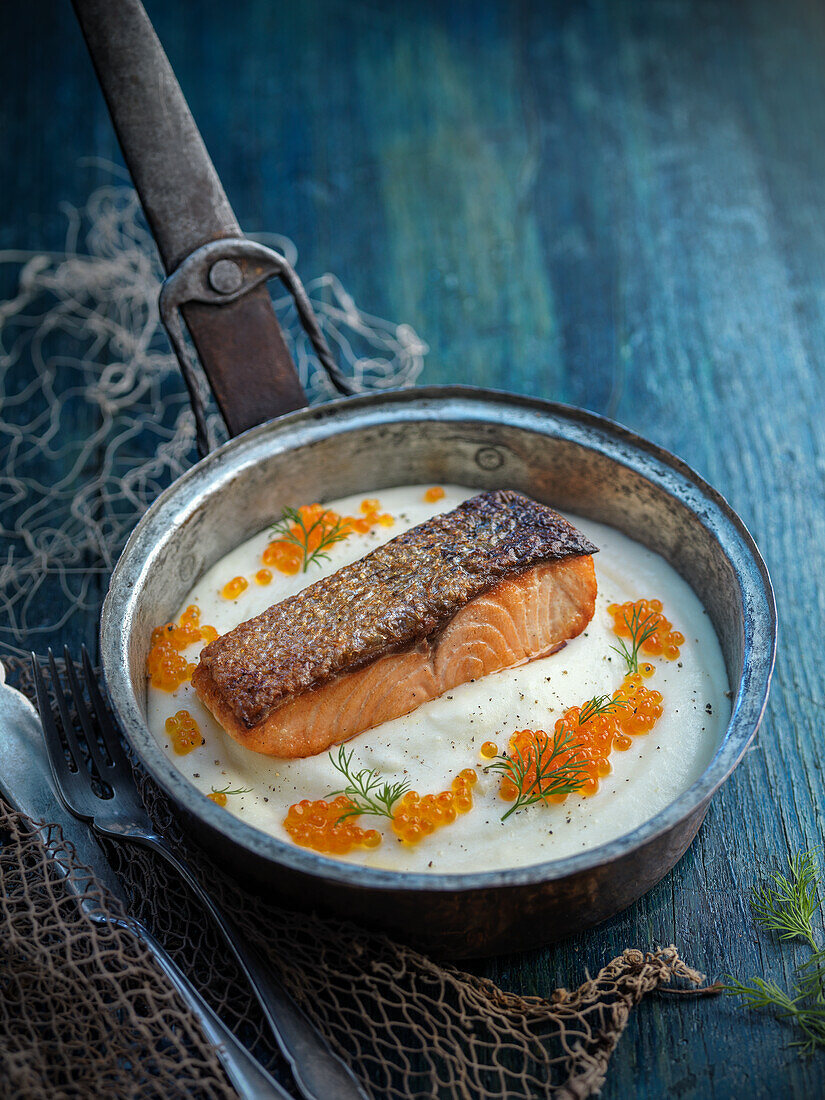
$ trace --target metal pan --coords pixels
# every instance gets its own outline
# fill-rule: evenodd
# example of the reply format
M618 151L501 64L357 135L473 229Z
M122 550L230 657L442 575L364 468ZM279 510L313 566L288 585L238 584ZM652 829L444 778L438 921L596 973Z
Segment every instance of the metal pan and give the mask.
M420 942L443 955L479 955L545 942L604 920L650 889L680 858L701 824L711 796L739 761L755 732L766 701L774 654L775 612L768 574L750 536L724 499L679 460L613 423L577 409L486 391L452 387L414 390L382 397L360 397L290 414L245 433L193 467L159 498L136 527L114 572L102 616L102 658L111 699L136 754L172 800L193 836L223 864L280 898L323 905ZM175 613L198 576L238 543L267 526L286 500L310 500L377 491L396 484L447 481L480 488L508 485L556 506L614 526L664 556L690 584L707 609L720 640L734 697L732 718L722 743L703 777L670 806L630 834L574 857L518 869L461 875L409 874L364 868L328 859L261 833L202 797L170 762L147 727L145 662L152 628Z
M488 954L545 943L608 918L651 888L682 856L704 818L710 798L740 760L756 730L765 706L774 659L776 618L769 576L750 535L725 500L681 461L616 424L582 410L488 391L453 386L355 398L292 412L304 399L279 333L270 347L266 337L278 329L260 282L267 272L236 238L239 231L164 55L137 0L74 0L120 137L170 273L167 298L188 279L178 300L232 435L269 416L201 461L158 498L131 535L111 579L101 622L102 661L113 708L137 756L168 795L190 834L222 864L278 900L325 907L454 957ZM517 869L465 874L409 874L348 865L279 841L251 827L201 796L167 758L147 727L145 662L152 628L172 616L198 576L237 544L271 523L285 501L326 499L408 483L443 481L481 488L509 486L560 508L612 525L664 556L690 584L707 609L721 643L733 696L732 721L703 777L671 805L631 833L576 856ZM229 268L216 278L216 263L228 255L240 272L240 293ZM203 219L170 225L175 210L182 216L198 201ZM236 252L204 251L201 245L227 236ZM173 197L162 177L166 169L176 181ZM192 201L181 210L180 190L190 188ZM151 99L163 88L161 107Z

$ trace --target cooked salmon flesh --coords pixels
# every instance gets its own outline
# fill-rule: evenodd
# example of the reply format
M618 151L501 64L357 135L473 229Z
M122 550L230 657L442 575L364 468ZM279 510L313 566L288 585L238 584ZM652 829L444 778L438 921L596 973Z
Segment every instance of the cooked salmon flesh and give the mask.
M253 751L279 757L307 757L408 712L458 685L550 654L583 631L593 616L597 588L592 556L597 550L580 532L550 508L511 490L480 493L451 511L412 528L357 561L320 580L217 639L203 650L192 681L200 698L232 737Z

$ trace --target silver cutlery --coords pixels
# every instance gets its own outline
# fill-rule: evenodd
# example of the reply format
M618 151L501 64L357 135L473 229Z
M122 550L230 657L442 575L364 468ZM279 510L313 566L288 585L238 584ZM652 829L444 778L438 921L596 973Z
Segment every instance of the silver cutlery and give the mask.
M92 827L97 834L117 840L134 842L159 854L177 871L213 918L262 1007L276 1042L290 1065L298 1089L307 1100L366 1100L366 1096L349 1069L331 1050L291 999L260 955L199 882L191 867L154 828L140 800L133 771L100 691L85 645L82 650L83 677L88 697L87 701L68 649L64 648L66 685L62 683L51 649L48 656L51 680L65 740L64 745L51 707L45 680L36 655L31 656L45 745L57 793L66 810ZM110 797L100 797L96 791L66 701L66 686L78 717L88 754L100 780L112 792Z
M34 821L43 821L59 825L64 839L70 843L80 864L90 870L93 878L85 877L67 865L65 848L48 825L37 830L69 892L75 895L87 916L95 922L123 928L143 942L200 1025L204 1034L212 1044L228 1077L243 1100L292 1100L291 1095L263 1069L208 1005L162 946L140 922L132 918L122 919L103 912L88 896L89 889L95 882L127 909L127 896L89 830L63 809L53 791L37 712L25 697L5 683L5 670L0 662L0 792L8 804Z

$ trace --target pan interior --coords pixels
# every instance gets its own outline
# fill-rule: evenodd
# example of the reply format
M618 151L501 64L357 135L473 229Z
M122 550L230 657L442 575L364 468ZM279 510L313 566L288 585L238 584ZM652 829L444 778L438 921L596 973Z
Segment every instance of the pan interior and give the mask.
M694 807L724 779L744 751L761 715L772 664L774 623L768 576L748 535L727 504L681 462L604 420L575 410L491 394L469 395L457 388L446 392L414 391L389 397L356 399L288 416L245 434L191 470L158 500L133 534L114 575L102 625L104 666L112 699L137 752L167 791L186 802L182 779L158 750L145 722L145 662L152 628L172 616L197 578L236 545L269 525L286 503L328 499L405 484L450 482L477 488L511 487L558 508L607 523L663 556L687 580L707 610L719 639L735 698L731 724L712 764L695 788L677 801ZM222 831L255 833L209 803L201 812ZM254 846L266 848L271 859L290 859L281 843L260 833ZM298 856L323 865L331 863L301 851Z

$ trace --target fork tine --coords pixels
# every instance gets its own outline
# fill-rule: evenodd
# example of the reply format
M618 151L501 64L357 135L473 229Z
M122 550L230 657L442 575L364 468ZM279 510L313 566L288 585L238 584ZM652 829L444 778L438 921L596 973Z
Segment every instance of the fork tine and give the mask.
M67 762L64 748L54 716L43 673L36 655L32 651L31 662L43 734L43 738L58 799L68 811L88 821L92 820L93 815L90 810L84 788L88 781L80 772L72 772ZM49 650L50 663L58 704L62 717L66 715L65 701L60 705L61 684L58 680L52 654ZM75 748L73 752L76 766L78 761ZM69 722L66 726L67 733L72 727Z
M91 702L93 712L97 721L106 749L115 768L125 768L131 776L132 769L116 728L109 714L108 709L102 697L85 643L81 648L84 677Z
M94 726L91 721L87 705L74 668L74 664L67 646L64 646L64 657L66 672L70 690L90 754L101 777L105 779L106 773L110 771L111 767L100 747Z
M40 715L45 737L54 742L60 743L59 733L53 716L44 678L36 653L31 652L30 657L36 692L38 710Z
M78 769L83 766L83 756L75 732L73 723L66 703L64 686L59 676L53 652L49 646L48 655L52 685L63 728L63 732L75 765Z

